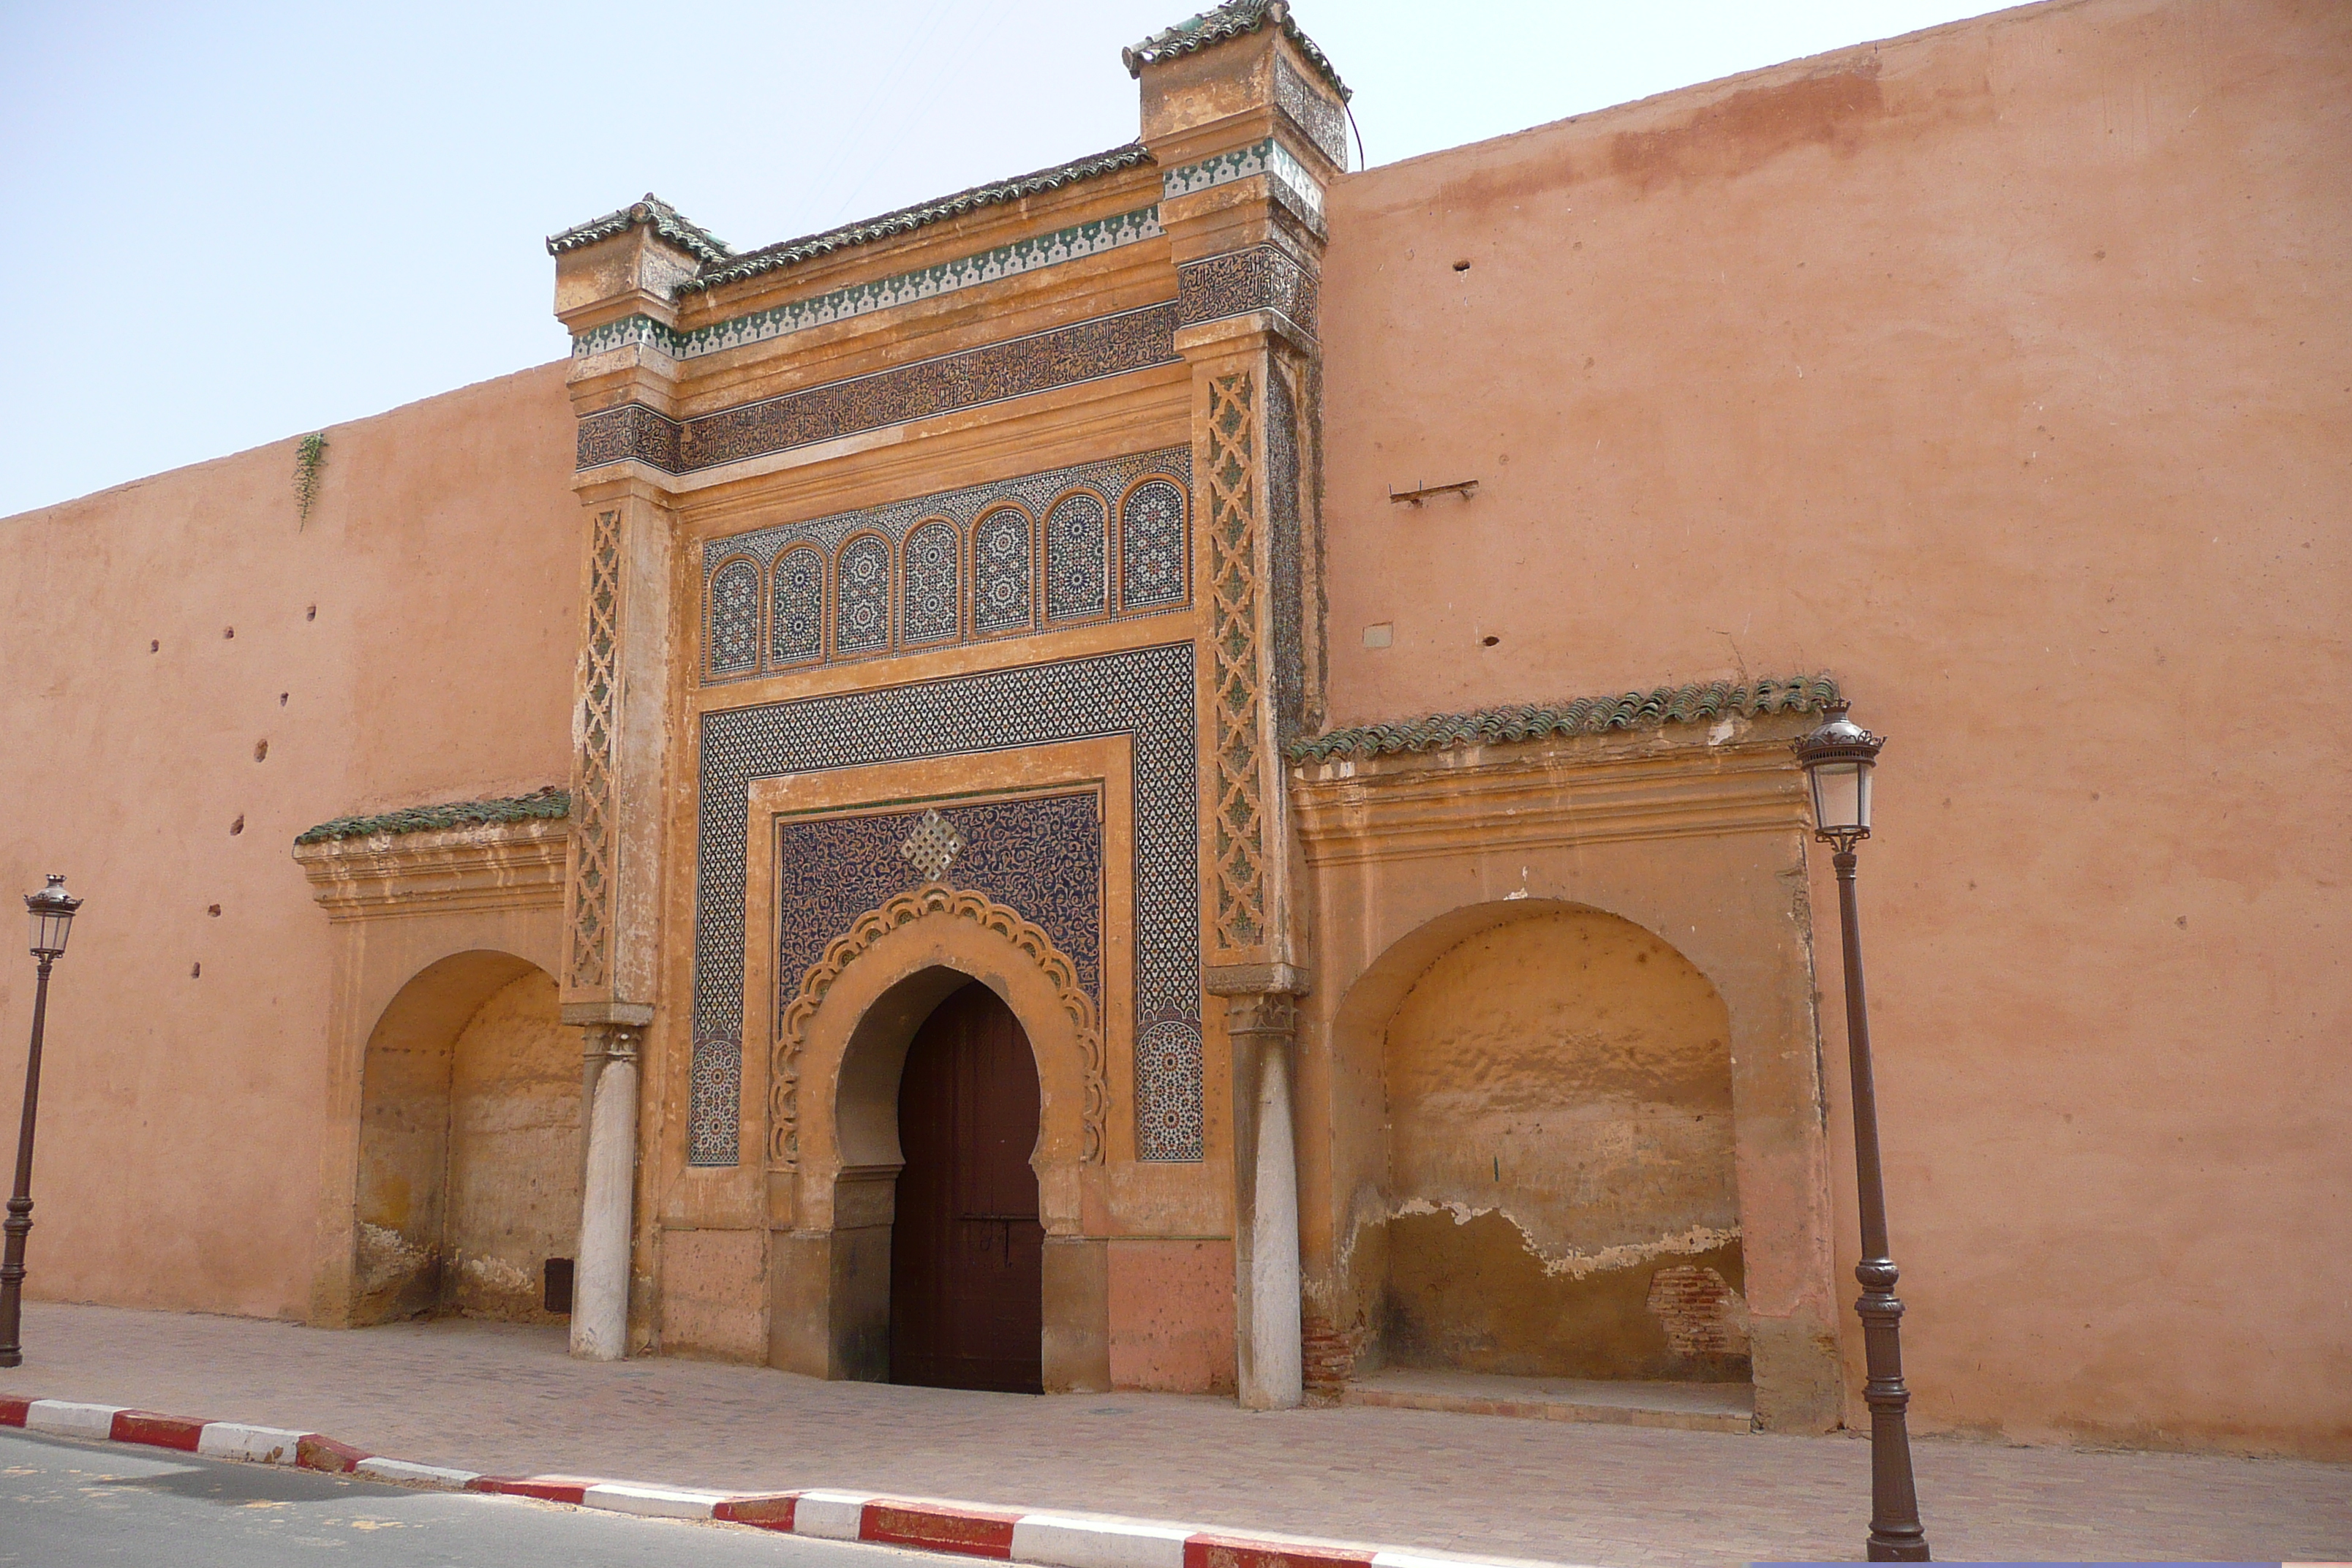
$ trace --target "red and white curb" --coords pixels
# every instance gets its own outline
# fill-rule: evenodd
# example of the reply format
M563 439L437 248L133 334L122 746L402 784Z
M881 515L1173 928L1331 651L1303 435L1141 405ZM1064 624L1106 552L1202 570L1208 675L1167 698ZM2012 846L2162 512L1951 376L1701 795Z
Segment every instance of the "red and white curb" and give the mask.
M824 1489L743 1494L557 1475L495 1476L372 1455L319 1434L230 1422L209 1422L111 1405L0 1395L0 1425L70 1438L140 1444L215 1458L280 1465L423 1488L513 1496L650 1518L717 1521L814 1538L876 1543L1062 1568L1475 1568L1492 1560L1276 1537L1258 1537L1175 1524Z

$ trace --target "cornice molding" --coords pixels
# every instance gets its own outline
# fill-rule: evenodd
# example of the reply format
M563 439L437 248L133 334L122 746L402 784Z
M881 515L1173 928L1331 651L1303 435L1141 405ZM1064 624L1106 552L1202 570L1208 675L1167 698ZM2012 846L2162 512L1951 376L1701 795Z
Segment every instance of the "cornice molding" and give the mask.
M529 818L422 831L391 832L297 843L292 853L311 883L313 896L334 921L457 911L561 908L570 824L564 819Z

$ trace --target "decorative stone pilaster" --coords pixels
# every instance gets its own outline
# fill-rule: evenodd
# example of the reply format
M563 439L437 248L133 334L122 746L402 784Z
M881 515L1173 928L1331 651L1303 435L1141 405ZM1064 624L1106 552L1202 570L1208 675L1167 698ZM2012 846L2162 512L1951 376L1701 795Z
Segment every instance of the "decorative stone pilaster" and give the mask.
M1206 990L1225 996L1233 1078L1237 1345L1242 1403L1259 1409L1297 1405L1301 1400L1300 1275L1292 1083L1297 997L1308 988L1284 746L1321 721L1323 676L1318 450L1320 375L1317 325L1324 185L1343 168L1344 87L1278 1L1234 5L1129 51L1129 64L1141 82L1143 138L1167 176L1160 212L1180 283L1176 347L1192 367L1196 546L1204 609L1199 653L1202 676ZM1182 172L1203 167L1242 174L1196 187Z
M637 442L611 443L603 434L616 426L658 430L670 423L677 367L651 333L638 333L603 352L575 356L568 384L581 422L574 486L587 521L583 569L583 629L577 670L571 846L561 1016L583 1028L588 1155L572 1343L574 1355L611 1360L626 1353L642 1039L656 1013L662 947L661 897L673 631L670 606L676 550L670 476ZM695 268L695 234L652 199L551 241L557 262L557 314L577 339L607 323L641 319L673 326L672 289Z

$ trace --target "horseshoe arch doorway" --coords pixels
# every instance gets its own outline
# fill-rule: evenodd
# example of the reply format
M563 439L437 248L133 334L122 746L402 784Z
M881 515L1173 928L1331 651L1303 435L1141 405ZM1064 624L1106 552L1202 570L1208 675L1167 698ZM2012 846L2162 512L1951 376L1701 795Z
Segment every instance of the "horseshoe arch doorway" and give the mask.
M898 1090L898 1132L905 1164L897 1180L890 1268L890 1382L930 1386L1037 1394L1043 1391L1043 1246L1037 1175L1031 1163L1040 1128L1040 1087L1032 1045L1014 1014L988 986L974 981L948 995L919 1028L907 1054Z

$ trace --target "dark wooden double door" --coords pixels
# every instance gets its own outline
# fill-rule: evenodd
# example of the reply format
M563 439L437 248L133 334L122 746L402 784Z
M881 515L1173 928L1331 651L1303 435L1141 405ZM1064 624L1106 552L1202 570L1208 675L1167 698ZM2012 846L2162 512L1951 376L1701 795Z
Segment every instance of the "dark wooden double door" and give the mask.
M972 982L945 999L920 1027L908 1053L899 1092L899 1137L905 1165L898 1180L891 1255L890 1375L893 1383L1006 1392L1042 1393L1042 1245L1036 1176L1029 1163L1039 1131L1039 1085L1030 1045L1011 1009L983 984Z

